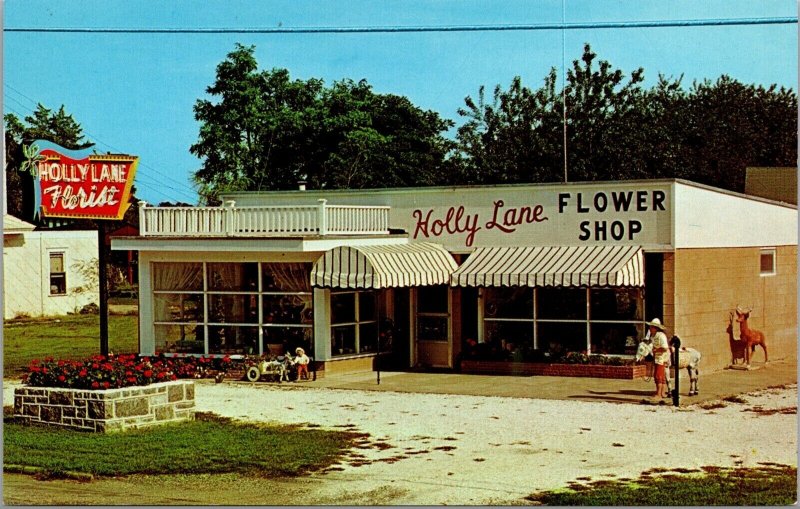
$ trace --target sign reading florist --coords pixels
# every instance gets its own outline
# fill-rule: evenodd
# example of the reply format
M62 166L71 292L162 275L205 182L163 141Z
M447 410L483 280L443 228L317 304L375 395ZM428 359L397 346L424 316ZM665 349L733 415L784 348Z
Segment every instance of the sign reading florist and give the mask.
M121 220L130 205L129 200L131 188L138 163L138 157L119 154L89 154L85 151L77 151L69 150L49 142L37 141L31 147L30 153L34 153L35 164L34 181L37 204L45 217L53 217Z

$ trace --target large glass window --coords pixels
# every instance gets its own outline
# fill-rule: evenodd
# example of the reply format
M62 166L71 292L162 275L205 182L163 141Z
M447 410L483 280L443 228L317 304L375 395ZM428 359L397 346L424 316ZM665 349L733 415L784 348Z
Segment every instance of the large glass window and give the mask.
M643 337L643 291L638 288L568 288L552 287L538 288L512 287L508 288L482 288L485 352L495 358L515 359L540 357L544 352L553 358L568 352L583 352L618 355L634 355L638 339Z
M378 320L383 302L383 292L371 291L349 291L347 292L332 292L331 297L331 351L333 356L358 354L375 352L377 348L379 331Z
M301 347L313 355L313 296L308 277L311 265L303 263L259 263L255 262L235 263L159 263L153 263L154 311L156 350L160 352L211 354L254 354L265 353L280 354Z
M205 353L204 325L205 319L205 303L203 291L203 263L170 262L172 263L153 263L153 305L155 336L155 347L157 352L186 353Z
M417 312L416 317L417 339L421 341L428 341L447 342L449 337L449 287L442 285L421 287L417 289Z
M514 359L533 349L533 289L526 287L492 287L483 289L485 336L486 350L492 359Z
M261 276L262 286L262 314L263 350L271 352L293 352L299 347L309 354L313 353L313 296L309 278L311 265L302 263L263 263Z

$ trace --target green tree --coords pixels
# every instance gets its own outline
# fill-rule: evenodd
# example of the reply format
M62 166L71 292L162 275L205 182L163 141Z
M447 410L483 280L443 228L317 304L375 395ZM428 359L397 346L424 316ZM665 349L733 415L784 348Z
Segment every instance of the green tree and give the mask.
M6 195L8 202L8 213L29 221L33 215L33 195L32 176L27 172L20 171L24 161L23 147L38 139L50 141L68 149L79 150L94 146L85 140L82 127L74 119L72 115L67 114L63 105L56 112L39 103L37 109L30 115L21 120L14 114L6 114L4 118L6 130L5 136L6 162Z
M797 157L797 97L795 92L782 88L745 85L724 75L715 82L694 83L687 91L682 84L682 78L670 79L660 75L657 83L649 89L643 88L644 71L638 68L627 77L606 61L596 61L597 56L587 43L580 60L575 60L568 73L564 92L557 90L555 68L545 78L543 86L535 91L523 86L518 76L505 91L497 85L491 103L487 103L483 86L479 89L477 101L467 96L466 106L458 112L465 120L458 130L457 179L464 183L547 182L563 180L563 96L566 96L568 180L579 181L665 178L683 178L742 192L746 166L793 166Z
M746 166L795 166L797 159L797 96L794 91L773 85L769 87L743 84L727 76L723 75L714 82L707 80L693 85L687 97L686 112L683 131L684 139L682 150L685 167L675 175L740 192L744 191L745 171Z
M286 68L259 72L253 46L238 45L217 68L216 80L206 91L214 100L199 99L194 106L195 118L201 123L198 141L189 150L202 160L202 167L193 175L200 194L206 203L216 203L220 193L227 191L252 190L293 189L303 179L311 188L363 188L426 185L446 182L441 166L455 144L442 134L454 124L435 113L417 108L406 98L389 94L376 94L366 81L341 80L327 87L320 79L292 80Z

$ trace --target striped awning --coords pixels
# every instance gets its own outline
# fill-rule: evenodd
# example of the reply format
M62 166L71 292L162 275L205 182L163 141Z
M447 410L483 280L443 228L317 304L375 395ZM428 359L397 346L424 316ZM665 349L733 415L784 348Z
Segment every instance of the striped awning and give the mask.
M312 286L327 288L372 289L449 284L451 275L458 265L448 251L438 244L421 242L400 245L354 246L340 246L325 252L315 263L310 274Z
M508 247L478 248L452 276L450 285L463 287L520 286L539 287L548 286L571 287L603 286L624 287L644 287L644 267L642 249L638 246L569 246L541 247Z

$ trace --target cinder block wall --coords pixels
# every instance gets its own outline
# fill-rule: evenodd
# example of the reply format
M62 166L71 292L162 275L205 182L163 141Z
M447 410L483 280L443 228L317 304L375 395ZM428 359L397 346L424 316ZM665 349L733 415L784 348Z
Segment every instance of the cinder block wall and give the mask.
M764 332L771 360L797 357L797 246L778 246L776 255L777 274L772 276L760 276L760 248L730 248L682 249L665 258L664 270L665 320L670 335L677 334L686 346L697 348L703 355L702 367L706 370L718 370L727 367L731 360L730 344L726 329L730 313L737 305L753 308L748 324L752 328ZM752 360L757 364L763 362L763 353L758 346ZM739 339L740 333L738 324L734 323L734 336ZM669 302L675 302L670 310Z

